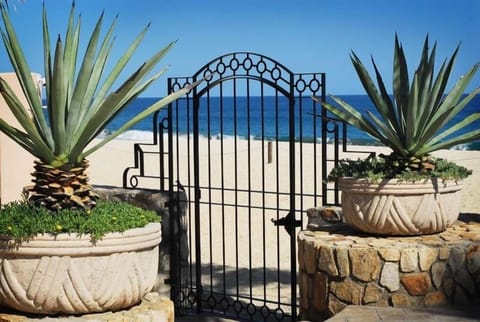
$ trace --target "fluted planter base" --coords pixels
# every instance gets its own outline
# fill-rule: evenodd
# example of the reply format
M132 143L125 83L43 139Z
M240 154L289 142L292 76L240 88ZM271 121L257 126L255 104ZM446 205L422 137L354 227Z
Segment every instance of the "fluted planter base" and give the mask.
M146 293L153 289L157 273L158 261L158 245L161 239L161 223L152 223L142 228L131 229L121 233L109 233L94 245L90 241L90 235L81 236L60 234L55 237L48 235L39 235L27 242L15 245L12 240L0 236L0 304L23 312L45 314L80 314L118 310L132 306L140 302Z
M394 179L390 180L385 180L379 183L371 183L364 179L343 178L339 179L339 187L342 192L342 212L347 223L364 232L385 235L418 235L442 232L458 219L460 203L461 181L447 180L427 180L423 182L407 182Z

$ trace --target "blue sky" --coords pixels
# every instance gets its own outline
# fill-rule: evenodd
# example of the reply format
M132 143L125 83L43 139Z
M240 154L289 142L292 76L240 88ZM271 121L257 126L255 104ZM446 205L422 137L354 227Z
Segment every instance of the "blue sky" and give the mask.
M76 0L77 13L82 13L83 40L87 37L100 13L105 10L107 26L118 13L119 17L116 33L115 54L122 52L148 22L152 23L150 30L130 66L132 70L157 50L174 40L179 41L161 64L171 66L166 76L190 76L206 63L223 54L238 51L250 51L265 55L280 62L295 72L327 72L327 92L334 94L360 94L364 93L349 60L349 51L354 50L370 69L370 55L374 57L389 86L391 82L394 36L396 31L406 51L411 73L416 66L426 33L432 41L438 41L437 66L452 53L456 46L462 43L452 78L457 79L476 63L480 61L480 0L209 0L185 0L181 1L151 0ZM24 0L19 3L12 0L10 12L32 70L42 73L41 0ZM49 15L50 30L53 35L64 33L71 2L67 0L45 0ZM165 77L156 82L143 96L160 96L165 94L166 81ZM2 46L0 50L0 70L12 71ZM469 89L480 86L480 75L477 75Z

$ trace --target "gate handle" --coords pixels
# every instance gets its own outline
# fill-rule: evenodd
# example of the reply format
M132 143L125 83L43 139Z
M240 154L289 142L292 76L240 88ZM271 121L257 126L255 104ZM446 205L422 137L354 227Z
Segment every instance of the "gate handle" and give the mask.
M275 220L276 219L271 219L272 223L276 226L284 226L285 229L290 236L295 233L294 232L296 227L300 227L301 226L301 222L300 220L296 220L295 217L294 212L289 212L286 216Z

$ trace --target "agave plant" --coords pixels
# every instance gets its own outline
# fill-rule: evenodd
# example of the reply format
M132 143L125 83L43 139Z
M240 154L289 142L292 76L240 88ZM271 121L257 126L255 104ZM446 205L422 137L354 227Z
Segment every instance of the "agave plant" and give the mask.
M385 84L374 60L372 61L378 86L377 87L358 56L353 51L350 57L354 67L364 88L377 110L378 114L368 111L366 116L338 97L330 96L337 106L315 99L338 118L364 131L374 138L392 149L391 155L386 157L386 161L393 167L398 167L397 172L407 169L425 170L433 167L429 153L441 149L447 149L456 145L480 140L480 129L473 130L466 133L459 134L460 130L480 119L480 113L474 113L453 125L447 124L480 92L480 88L475 89L465 96L464 93L479 67L478 63L471 68L464 76L459 79L447 95L446 88L459 48L458 46L452 56L444 61L435 77L434 69L436 42L429 54L428 34L425 39L420 61L410 86L407 64L403 48L396 34L395 39L393 70L393 96L388 93Z
M64 42L59 35L52 54L46 7L44 3L42 17L43 29L44 65L47 112L45 117L40 98L29 67L6 8L1 4L1 13L4 27L2 31L3 42L28 104L24 106L5 80L0 78L0 91L8 106L22 127L15 127L0 119L0 130L26 150L36 157L33 186L27 187L28 198L36 204L45 206L50 209L75 208L92 208L98 197L88 183L86 171L88 164L86 157L140 121L189 91L194 84L162 98L128 121L116 131L99 141L93 141L114 117L157 79L165 73L166 68L156 72L152 71L175 43L170 43L147 60L116 89L112 90L113 85L119 80L120 75L141 42L149 26L145 27L107 74L105 68L114 43L113 34L117 19L116 17L101 39L103 13L99 18L91 34L82 60L78 63L80 40L80 17L75 19L75 7L72 3Z

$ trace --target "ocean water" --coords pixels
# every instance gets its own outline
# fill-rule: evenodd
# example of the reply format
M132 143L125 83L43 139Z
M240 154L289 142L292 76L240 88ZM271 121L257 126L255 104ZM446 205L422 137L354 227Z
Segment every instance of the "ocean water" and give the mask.
M270 139L288 140L289 134L289 118L288 103L285 98L278 98L279 105L275 104L275 97L264 97L263 101L258 97L239 97L235 100L231 97L224 97L222 101L217 97L210 97L209 109L205 101L201 102L201 107L199 111L199 134L211 138L234 136L242 138L261 139L259 138ZM297 112L303 116L296 118L295 128L295 139L307 142L319 141L321 128L320 119L314 115L320 114L320 110L314 110L311 98L305 98L296 104ZM159 98L139 98L134 101L111 122L107 125L106 132L112 131L118 128L134 115L136 115ZM130 130L119 137L121 139L139 141L152 139L153 119L149 117L136 125ZM353 127L348 126L347 144L370 145L378 145L379 143L365 133ZM180 108L177 115L179 121L174 124L179 135L191 133L193 128L191 115L187 114L186 109ZM375 111L375 109L367 95L344 95L340 97L353 106L361 108L365 111ZM454 124L475 112L480 112L480 95L478 95L448 125ZM466 150L480 150L480 141L454 147L453 149ZM458 131L462 133L480 129L480 121L476 121L468 127ZM166 109L159 113L159 119L166 116ZM181 101L180 106L187 103Z

